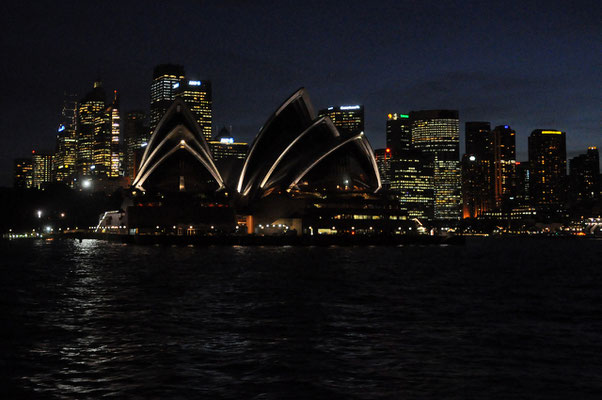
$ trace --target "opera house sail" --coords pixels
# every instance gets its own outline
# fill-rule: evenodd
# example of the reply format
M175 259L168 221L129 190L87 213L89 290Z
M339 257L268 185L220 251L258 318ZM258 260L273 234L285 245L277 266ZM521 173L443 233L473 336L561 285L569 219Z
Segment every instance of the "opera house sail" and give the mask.
M144 191L163 191L167 192L182 191L202 192L224 188L224 182L213 161L209 147L196 120L182 99L177 98L159 122L153 133L144 153L138 173L133 183L134 188Z
M371 146L363 133L351 134L339 132L328 117L317 118L305 89L300 89L282 104L268 120L254 140L241 172L237 188L238 193L250 200L277 192L299 189L331 189L344 188L376 192L381 186L380 178Z

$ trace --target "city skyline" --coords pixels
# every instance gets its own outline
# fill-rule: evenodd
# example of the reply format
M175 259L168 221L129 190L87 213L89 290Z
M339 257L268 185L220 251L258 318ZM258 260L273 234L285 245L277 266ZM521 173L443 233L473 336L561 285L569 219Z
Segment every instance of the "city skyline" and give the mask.
M13 159L26 156L34 149L53 152L64 92L76 92L81 99L98 76L102 79L108 92L119 90L123 112L149 108L152 71L157 64L173 62L184 66L189 77L212 80L214 104L213 129L232 125L232 134L239 140L250 141L261 128L262 116L300 86L309 88L316 108L359 103L365 107L366 133L375 148L384 147L387 114L427 109L459 109L462 144L465 121L490 121L492 126L507 124L516 130L517 160L527 160L527 138L534 129L556 129L567 132L567 158L585 152L588 146L602 147L599 131L600 55L595 49L600 28L594 17L599 6L593 2L568 5L551 1L541 7L492 3L461 8L458 3L449 5L382 2L375 6L354 2L319 4L309 1L298 7L285 2L276 6L265 3L180 1L175 5L127 1L102 5L84 5L76 3L59 10L42 5L10 5L6 24L8 71L3 84L11 98L5 98L4 136L7 143L0 154L0 186L10 186ZM87 27L89 19L96 18L101 29ZM284 23L293 14L297 24ZM190 29L172 27L175 22ZM535 28L554 25L554 30Z

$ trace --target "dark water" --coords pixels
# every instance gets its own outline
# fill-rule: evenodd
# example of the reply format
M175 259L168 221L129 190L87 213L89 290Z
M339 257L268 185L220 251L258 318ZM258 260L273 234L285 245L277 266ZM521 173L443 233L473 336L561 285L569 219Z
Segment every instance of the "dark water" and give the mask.
M95 241L3 244L0 271L1 398L152 398L311 399L536 398L565 399L602 398L602 241L547 239L476 239L458 247L144 247Z

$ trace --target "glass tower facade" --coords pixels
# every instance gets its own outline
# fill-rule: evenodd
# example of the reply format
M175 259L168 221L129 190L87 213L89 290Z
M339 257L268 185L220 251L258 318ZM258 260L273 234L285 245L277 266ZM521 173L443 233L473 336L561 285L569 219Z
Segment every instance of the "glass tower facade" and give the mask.
M409 113L412 125L412 144L415 149L433 156L432 166L433 170L434 220L456 220L460 218L461 202L459 147L459 121L458 110L423 110Z
M153 74L153 80L151 86L150 119L150 130L151 135L158 123L174 100L176 91L178 85L185 77L184 67L179 65L169 64L162 64L155 67Z
M95 169L95 162L98 158L98 151L95 147L95 143L104 132L106 121L105 115L106 99L106 95L104 90L100 81L95 81L93 89L78 103L77 126L77 147L76 170L77 175L81 176L90 175Z
M358 134L364 131L364 109L363 105L351 105L349 106L340 106L336 107L332 106L319 111L319 116L329 116L335 127L340 130L353 134Z
M203 135L208 142L211 138L212 122L212 102L211 81L187 80L183 79L175 85L175 96L182 98L196 118L197 122L201 128Z
M422 221L429 221L434 219L434 208L433 165L434 156L415 150L410 150L404 152L399 156L393 158L391 162L390 183L390 190L396 194L400 204L400 209L407 212L408 217L417 218Z
M32 154L33 176L33 187L39 189L44 189L46 185L52 181L52 155L50 154L39 153L33 150Z

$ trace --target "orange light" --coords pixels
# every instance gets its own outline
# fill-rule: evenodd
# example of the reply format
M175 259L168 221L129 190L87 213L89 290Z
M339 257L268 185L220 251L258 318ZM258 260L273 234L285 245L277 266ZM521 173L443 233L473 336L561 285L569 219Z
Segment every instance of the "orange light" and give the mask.
M392 118L392 114L389 113L388 116L389 120L390 119Z
M390 148L386 148L385 152L386 151L388 153L392 152L391 151Z

